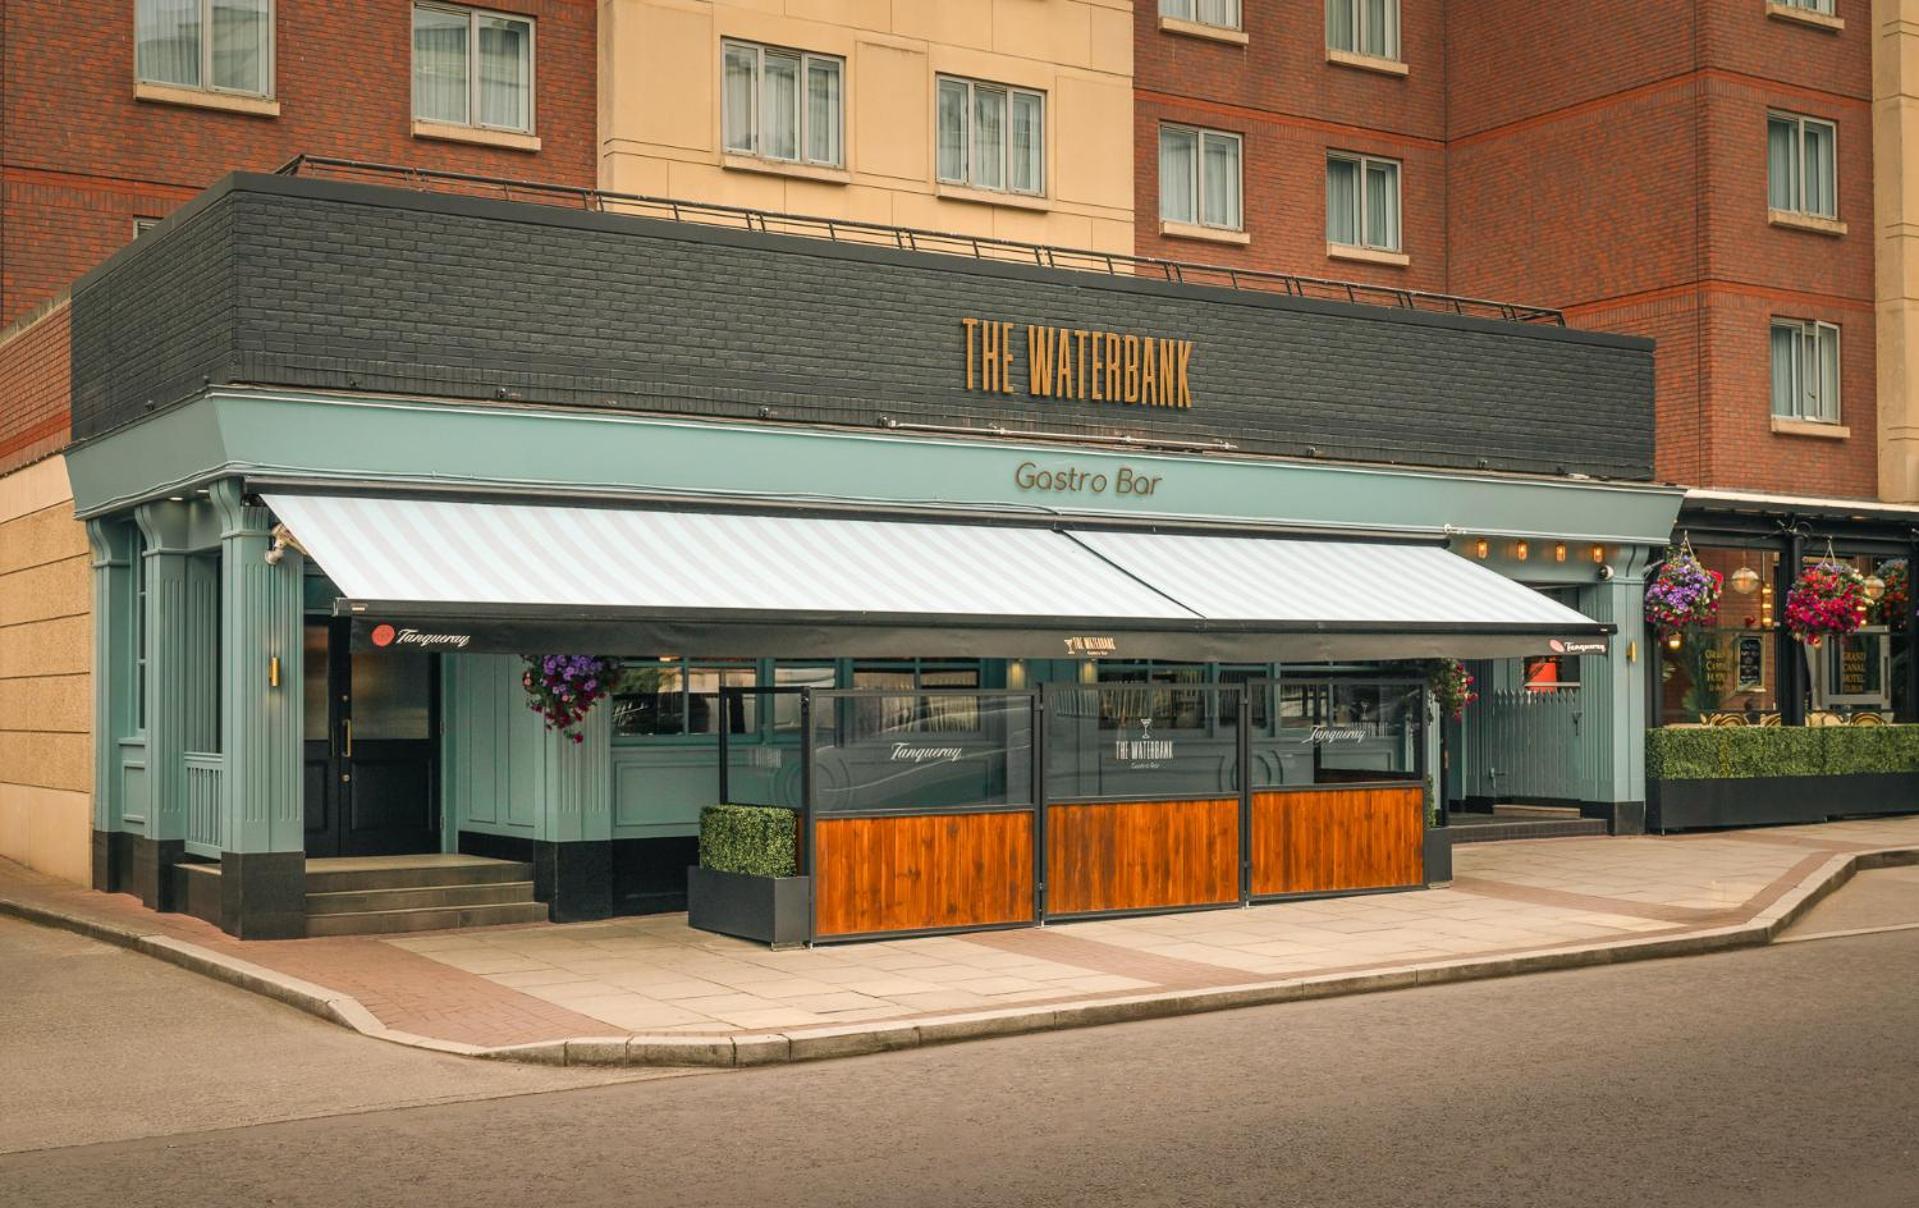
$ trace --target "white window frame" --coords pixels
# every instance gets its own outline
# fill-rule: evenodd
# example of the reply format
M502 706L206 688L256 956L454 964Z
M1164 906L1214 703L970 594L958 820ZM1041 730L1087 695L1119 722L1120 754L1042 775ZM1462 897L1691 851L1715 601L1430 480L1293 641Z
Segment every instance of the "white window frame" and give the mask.
M1795 8L1828 16L1834 15L1834 0L1769 0L1770 3L1775 3L1785 7Z
M1794 332L1794 375L1797 380L1793 409L1788 415L1771 410L1773 418L1797 422L1838 425L1842 423L1843 375L1844 371L1842 335L1840 326L1828 322L1775 316L1769 323L1767 353L1769 372L1768 406L1770 411L1776 387L1771 381L1772 366L1771 333L1785 328ZM1816 396L1808 392L1807 380L1817 381L1820 373L1819 354L1820 342L1829 335L1832 342L1834 366L1833 397L1828 405L1825 399L1818 399L1818 406L1827 414L1808 414L1808 401Z
M1335 246L1398 254L1403 251L1405 218L1404 193L1404 161L1386 157L1339 151L1329 151L1326 158L1329 167L1335 161L1355 164L1358 172L1358 186L1357 190L1358 220L1355 226L1359 241L1355 243L1341 243L1332 238L1330 213L1327 219L1327 242ZM1367 230L1368 212L1369 166L1376 165L1392 165L1398 217L1396 240L1390 245L1371 241Z
M1192 204L1190 220L1169 218L1162 210L1161 221L1185 222L1210 229L1243 232L1245 228L1244 193L1244 137L1237 133L1179 123L1160 123L1161 135L1170 130L1188 133L1195 136L1194 168L1188 191ZM1215 224L1205 221L1205 144L1208 139L1229 140L1238 146L1238 206L1239 222L1232 225Z
M155 228L163 220L155 217L141 217L137 216L132 219L133 236L135 240Z
M1837 220L1838 215L1839 165L1837 121L1777 110L1769 110L1767 114L1767 200L1770 209L1771 185L1770 129L1773 122L1791 123L1794 127L1794 142L1798 165L1797 188L1792 205L1780 212ZM1807 183L1810 178L1805 136L1808 126L1822 126L1829 132L1832 151L1832 209L1830 213L1820 213L1806 208Z
M1352 43L1350 47L1333 44L1331 37L1331 0L1327 0L1328 8L1328 49L1346 53L1397 62L1403 61L1402 14L1400 0L1386 0L1391 8L1391 36L1384 55L1375 55L1364 49L1369 28L1365 0L1352 0L1352 19L1347 31Z
M409 87L409 107L412 108L413 54L412 16L414 12L422 9L466 16L468 22L467 49L468 93L466 122L451 122L437 118L424 118L414 111L413 120L441 125L531 135L537 130L537 20L530 15L427 0L415 0L408 9ZM483 16L524 24L527 28L527 119L524 127L496 125L480 121L479 21Z
M1242 0L1227 0L1232 10L1231 20L1227 22L1209 20L1201 15L1202 0L1159 0L1159 16L1166 18L1214 28L1238 31L1242 30L1244 17Z
M1048 177L1047 153L1049 141L1047 95L1042 91L941 73L936 75L934 93L934 170L937 183L1019 196L1045 197ZM1006 99L1005 135L1001 152L1001 185L978 184L976 168L980 161L975 124L975 94L982 90L1001 93ZM938 136L938 106L941 83L961 84L967 89L964 111L966 161L961 179L940 175ZM1019 95L1037 98L1040 108L1039 180L1035 189L1019 189L1012 186L1013 152L1013 116L1014 98Z
M191 91L270 99L275 96L277 45L277 0L266 0L266 37L264 46L263 87L259 90L218 87L213 82L212 0L198 0L200 9L199 84L195 85L148 78L139 73L138 32L140 0L135 1L136 44L134 54L136 82L166 88L177 88Z
M804 51L789 47L753 42L745 39L723 38L721 45L721 143L724 154L749 156L775 163L793 163L832 168L844 168L846 159L845 116L847 81L846 61L842 56ZM765 58L768 51L797 57L799 61L799 90L795 150L794 157L776 156L766 152L761 121ZM807 155L809 127L808 86L812 64L831 63L839 73L839 104L835 117L837 158L831 160L815 159ZM727 144L726 133L728 126L726 75L727 52L731 49L750 50L754 56L753 82L748 127L752 149L744 150Z

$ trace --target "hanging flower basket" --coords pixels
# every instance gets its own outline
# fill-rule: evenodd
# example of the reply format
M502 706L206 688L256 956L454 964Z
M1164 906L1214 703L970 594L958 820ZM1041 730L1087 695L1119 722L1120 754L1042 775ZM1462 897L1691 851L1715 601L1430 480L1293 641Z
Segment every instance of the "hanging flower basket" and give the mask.
M1864 624L1869 607L1863 576L1855 567L1831 561L1822 562L1801 572L1786 598L1785 625L1790 634L1810 647L1818 648L1827 637L1848 635Z
M577 744L585 740L578 729L593 707L610 693L620 671L619 659L608 656L567 655L527 656L522 685L531 698L529 708L541 714L547 729L561 732Z
M1909 564L1905 559L1896 559L1880 564L1876 573L1886 586L1875 606L1875 620L1895 630L1907 629L1913 613L1913 606L1911 594Z
M1716 622L1723 590L1723 575L1702 566L1686 542L1678 552L1670 554L1649 580L1645 592L1645 612L1647 623L1663 638L1694 628L1709 627Z
M1441 716L1453 720L1460 720L1466 707L1479 699L1475 686L1476 680L1459 661L1447 659L1432 660L1428 668L1428 684Z

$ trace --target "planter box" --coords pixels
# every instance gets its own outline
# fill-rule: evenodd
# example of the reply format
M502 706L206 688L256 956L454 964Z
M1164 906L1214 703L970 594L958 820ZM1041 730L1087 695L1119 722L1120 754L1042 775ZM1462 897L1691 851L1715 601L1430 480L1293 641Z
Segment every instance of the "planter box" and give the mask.
M769 944L776 949L802 946L810 941L810 876L776 878L726 872L694 866L687 869L688 923L695 928Z
M1820 822L1836 816L1919 812L1919 772L1810 776L1787 776L1748 778L1651 780L1647 782L1647 830L1658 832L1697 828L1734 827L1786 823Z
M1450 883L1453 878L1453 837L1450 829L1443 827L1428 827L1423 834L1423 882L1430 886Z

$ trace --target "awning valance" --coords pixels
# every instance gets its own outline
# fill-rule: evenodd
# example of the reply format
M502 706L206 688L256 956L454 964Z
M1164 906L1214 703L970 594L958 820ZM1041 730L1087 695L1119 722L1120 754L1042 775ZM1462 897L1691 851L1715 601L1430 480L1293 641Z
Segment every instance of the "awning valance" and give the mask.
M335 611L354 618L359 643L478 650L807 657L1105 657L1267 662L1605 652L1609 628L1439 546L786 515L275 493L266 502L343 594Z

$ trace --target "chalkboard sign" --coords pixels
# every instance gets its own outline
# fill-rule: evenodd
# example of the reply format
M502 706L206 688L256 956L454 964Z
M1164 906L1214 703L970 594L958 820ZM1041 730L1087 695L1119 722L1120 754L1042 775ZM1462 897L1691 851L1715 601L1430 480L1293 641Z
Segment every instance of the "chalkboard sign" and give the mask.
M1746 635L1736 639L1737 685L1736 691L1745 692L1764 691L1763 655L1765 638L1757 635Z

